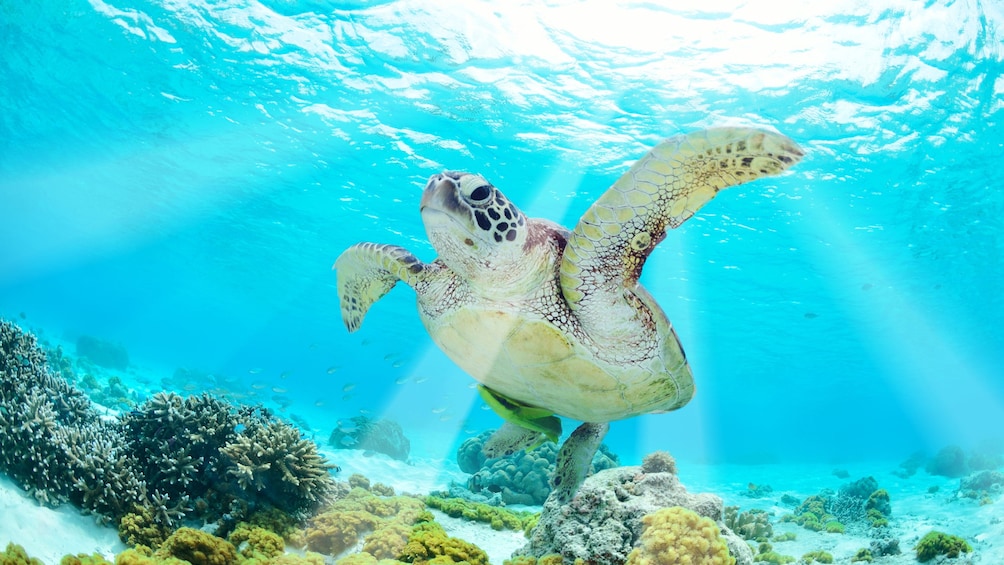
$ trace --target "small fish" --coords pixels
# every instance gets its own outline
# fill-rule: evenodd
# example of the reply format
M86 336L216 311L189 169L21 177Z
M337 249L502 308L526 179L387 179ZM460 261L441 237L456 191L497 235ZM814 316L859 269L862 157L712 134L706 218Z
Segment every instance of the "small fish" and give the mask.
M280 378L283 379L287 379L292 373L292 371L285 371L280 374Z
M258 374L262 372L262 369L260 368L251 368L253 369L249 369L248 373L251 374Z
M272 387L272 392L279 394L284 394L288 392L287 389L286 389L279 387Z
M387 361L388 361L395 358L397 354L391 353L384 355L384 360Z
M317 401L313 404L317 407L321 407L324 406L325 403L322 401Z
M392 367L395 368L399 368L405 365L405 361L401 360L399 360L392 363Z
M367 346L370 345L371 342L370 342L369 338L365 338L361 341L361 345L363 346Z
M336 366L330 366L326 371L326 373L330 375L335 373L336 371L337 373L338 367Z
M407 382L408 381L408 377L403 377L395 380L395 384L400 385L401 385Z
M365 409L361 409L360 408L359 413L363 415L369 415L371 412L369 410Z
M22 320L26 319L26 313L22 311L23 312L19 312L19 316Z
M257 382L251 384L251 388L258 390L264 389L267 386L263 383L257 383Z
M444 415L439 418L439 421L444 422L448 421L453 417L449 415Z
M423 377L425 376L421 377L420 377L415 380L415 383L418 384L422 383L428 380L428 377Z
M312 343L307 347L311 350L315 350L319 348L319 344L317 343Z
M446 411L446 408L444 407L440 407L442 408L436 408L432 409L432 413L434 414L438 414L442 413Z
M355 446L358 442L356 439L350 436L344 436L339 440L339 444L345 447L349 448Z
M342 391L347 393L354 389L357 386L353 383L348 383L342 387Z
M350 400L355 396L350 394L346 394L341 397L342 401L348 401Z
M813 319L818 317L818 314L811 312L806 312L803 316L807 319Z

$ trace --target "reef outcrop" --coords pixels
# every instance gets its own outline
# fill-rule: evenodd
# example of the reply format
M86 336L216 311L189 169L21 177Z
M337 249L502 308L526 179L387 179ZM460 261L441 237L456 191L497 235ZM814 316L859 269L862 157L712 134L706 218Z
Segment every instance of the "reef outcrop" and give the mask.
M357 416L349 419L349 424L341 424L333 430L329 438L329 445L336 449L360 449L383 453L395 459L402 461L407 461L410 453L410 442L397 422L386 419L375 420L364 416Z
M725 515L722 500L714 494L690 494L675 475L675 465L667 465L665 455L649 455L642 466L619 467L600 471L587 478L573 498L566 504L562 504L552 497L546 501L537 527L532 531L529 543L516 554L539 557L560 553L568 563L578 559L597 565L619 565L625 563L642 536L645 517L666 508L681 507L710 520L715 524L731 555L739 565L753 564L753 554L748 544L725 525Z
M520 451L505 457L489 459L483 454L482 446L494 431L490 430L463 442L457 452L457 462L462 471L471 474L465 486L469 493L468 498L489 503L536 505L542 505L551 493L549 480L555 471L558 448L557 444L549 442L529 451ZM619 465L618 457L602 444L593 459L590 474ZM465 496L463 492L453 489L450 495Z

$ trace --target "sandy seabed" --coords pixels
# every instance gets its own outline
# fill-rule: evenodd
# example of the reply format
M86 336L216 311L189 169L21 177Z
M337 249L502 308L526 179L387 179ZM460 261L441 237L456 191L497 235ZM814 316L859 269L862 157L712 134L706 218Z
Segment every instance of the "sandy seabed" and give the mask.
M793 524L780 522L779 517L793 509L778 504L783 493L802 499L825 488L835 490L850 480L871 476L889 492L893 511L889 533L898 539L903 554L875 559L876 564L900 565L917 563L913 547L924 534L934 529L966 538L975 551L962 562L992 565L1004 564L1004 501L999 497L990 505L957 496L958 480L919 473L905 480L892 474L896 464L820 465L692 465L678 461L680 479L690 492L712 492L723 498L725 505L741 506L741 510L760 508L773 514L774 533L795 532L796 540L773 543L776 552L798 558L810 551L821 549L832 553L835 563L847 563L859 549L869 547L868 529L838 534L812 532ZM100 553L109 558L125 549L113 527L99 525L93 516L84 515L69 504L54 508L43 507L6 477L0 477L0 547L10 540L25 547L29 555L41 559L45 565L56 565L65 554ZM343 481L356 472L393 487L399 492L422 494L447 487L451 481L463 482L466 477L449 461L418 460L406 463L380 455L368 455L359 451L345 450L325 453L342 468L338 476ZM449 534L474 543L486 550L493 565L499 565L526 542L521 532L495 531L486 525L455 519L436 513ZM748 498L749 484L771 485L773 492L766 498ZM837 478L832 472L838 467L849 472L850 479Z

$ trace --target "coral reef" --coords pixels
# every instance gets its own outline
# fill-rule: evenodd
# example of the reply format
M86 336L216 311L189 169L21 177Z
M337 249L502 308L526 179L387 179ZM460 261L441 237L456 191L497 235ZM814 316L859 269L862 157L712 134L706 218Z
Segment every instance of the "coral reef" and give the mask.
M104 340L91 336L83 335L76 340L76 354L87 359L97 365L111 369L126 370L129 364L128 352L123 345Z
M410 441L406 438L400 425L394 421L386 419L374 420L364 416L350 417L351 425L340 425L333 430L329 438L329 444L336 449L361 449L383 453L397 460L407 461L410 451Z
M530 451L519 451L508 456L487 460L481 450L483 445L494 431L488 431L464 441L457 451L457 461L462 470L472 474L465 488L475 495L482 495L482 501L490 503L536 505L542 505L551 492L550 479L556 467L558 446L550 441ZM590 473L618 466L618 458L602 444L593 459ZM451 495L479 500L478 498L467 495L455 489Z
M388 524L394 521L409 528L417 521L425 516L425 507L421 500L407 496L391 497L380 497L362 488L355 487L345 496L325 507L324 511L309 519L303 529L292 536L293 541L313 551L337 556L357 544L363 536L369 534L364 542L372 548L380 548L381 553L388 553L399 544L394 541L394 537L400 537L401 530Z
M983 500L989 499L992 495L998 495L1004 488L1004 473L988 470L983 470L970 475L961 479L958 491L958 495L962 497Z
M920 539L915 548L918 561L922 562L926 562L938 556L945 556L949 558L953 558L957 557L962 553L967 553L973 550L971 546L963 539L957 536L951 535L936 531L931 531Z
M678 506L659 510L642 518L643 529L636 548L628 555L626 565L735 565L736 559L730 555L727 545L720 535L718 526L713 520L699 515L693 511Z
M724 511L721 499L713 494L689 494L674 473L666 472L645 473L642 467L632 466L603 470L587 478L574 497L565 505L552 498L546 501L537 527L532 530L529 542L518 553L522 555L539 557L559 553L569 562L579 559L597 565L622 564L642 534L644 516L668 507L678 506L691 510L716 523L732 555L740 565L753 563L753 555L747 543L724 525Z
M758 545L756 556L753 557L754 562L761 563L769 563L777 565L781 565L794 562L795 558L788 555L781 554L775 551L770 543L763 542Z
M806 553L802 556L800 561L803 563L820 563L829 564L833 563L833 555L823 550L815 550Z
M118 522L124 542L154 546L164 541L166 533L183 518L197 516L208 521L272 506L288 513L303 513L316 507L334 487L329 465L317 452L316 445L299 437L299 431L260 408L236 407L209 395L185 398L171 393L159 393L117 420L102 419L87 396L49 368L35 337L9 322L0 320L0 469L42 503L52 505L67 501L103 519ZM60 366L71 366L60 350L56 350Z

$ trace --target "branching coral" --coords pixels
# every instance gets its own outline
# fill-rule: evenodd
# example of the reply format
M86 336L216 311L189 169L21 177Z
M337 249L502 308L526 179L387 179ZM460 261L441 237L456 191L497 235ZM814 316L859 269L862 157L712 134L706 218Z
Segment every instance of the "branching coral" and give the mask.
M628 556L626 565L733 565L737 562L729 553L727 545L720 535L719 528L715 522L699 515L691 510L677 506L660 510L643 518L643 530L637 547Z
M300 437L299 429L278 420L263 423L252 423L232 442L221 448L221 452L227 456L232 465L228 470L242 490L253 498L263 499L275 506L291 513L308 511L320 505L333 490L334 484L329 472L333 467L318 453L316 444Z

